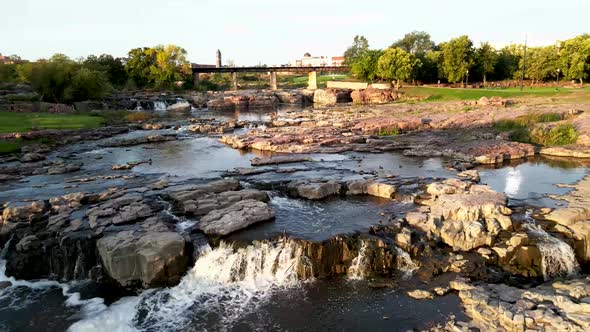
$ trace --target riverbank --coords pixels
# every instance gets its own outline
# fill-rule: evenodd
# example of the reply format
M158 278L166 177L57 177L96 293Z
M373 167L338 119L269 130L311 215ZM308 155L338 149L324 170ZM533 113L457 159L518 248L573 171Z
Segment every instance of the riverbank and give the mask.
M68 139L54 149L42 145L2 159L0 244L2 251L0 278L3 329L28 330L50 325L59 330L129 330L228 329L341 329L345 321L378 330L462 326L505 329L555 327L582 330L590 328L585 319L590 313L581 301L586 295L571 290L588 287L587 201L573 198L583 196L588 178L588 161L582 158L557 158L538 154L544 149L531 143L510 142L510 134L494 127L495 123L548 113L549 122L535 122L530 125L554 127L566 122L578 129L577 149L585 149L587 104L541 97L501 103L462 101L408 104L327 106L316 109L249 111L190 110L171 117L157 117L139 125L54 132ZM526 288L527 307L521 308L501 293L522 294ZM321 302L332 309L324 316L313 310ZM567 292L567 307L554 296ZM49 307L36 318L32 311L40 306ZM543 300L551 314L537 311ZM284 307L296 299L299 309ZM334 304L353 309L341 313ZM28 298L21 307L10 304ZM306 322L295 322L295 317L307 317Z

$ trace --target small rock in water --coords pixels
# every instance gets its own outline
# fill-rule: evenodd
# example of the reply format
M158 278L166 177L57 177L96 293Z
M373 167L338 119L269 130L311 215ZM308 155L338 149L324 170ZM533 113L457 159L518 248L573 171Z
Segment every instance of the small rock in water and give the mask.
M429 300L434 298L434 295L430 292L422 290L415 290L407 292L407 295L411 297L412 298L419 300L429 299Z
M0 290L3 289L7 288L13 285L12 284L10 281L0 281Z

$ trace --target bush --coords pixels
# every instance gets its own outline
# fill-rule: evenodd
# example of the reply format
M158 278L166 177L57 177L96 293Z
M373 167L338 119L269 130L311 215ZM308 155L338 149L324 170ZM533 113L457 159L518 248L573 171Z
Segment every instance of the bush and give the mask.
M129 122L144 122L154 118L154 114L147 112L135 112L128 114L126 117Z
M545 146L560 146L565 145L572 144L576 142L578 138L578 134L574 126L570 124L562 124L555 126L550 129L542 127L536 128L532 131L530 136L532 143L539 144Z
M377 133L378 136L397 136L399 133L399 129L396 127L387 127L383 128L380 128Z

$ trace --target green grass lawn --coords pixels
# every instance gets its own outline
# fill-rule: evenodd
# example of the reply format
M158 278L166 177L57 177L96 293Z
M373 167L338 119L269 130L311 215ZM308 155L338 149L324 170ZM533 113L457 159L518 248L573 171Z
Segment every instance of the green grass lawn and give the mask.
M105 121L103 117L88 115L70 115L39 113L20 113L0 112L0 133L19 132L23 132L30 131L34 128L39 129L74 129L95 128L103 126Z
M20 146L22 146L18 143L13 141L0 141L0 154L3 154L16 152L20 150Z
M521 93L520 88L476 89L446 88L426 87L407 87L402 89L406 96L413 97L426 97L425 101L440 101L463 100L474 100L483 97L499 97L510 98L526 96L552 96L568 94L578 91L588 91L588 90L560 88L532 88L526 87Z

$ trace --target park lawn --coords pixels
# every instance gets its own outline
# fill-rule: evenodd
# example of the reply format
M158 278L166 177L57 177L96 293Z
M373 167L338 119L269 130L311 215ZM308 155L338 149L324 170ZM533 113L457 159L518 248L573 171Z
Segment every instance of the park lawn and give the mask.
M528 96L553 96L570 94L577 91L583 91L578 89L556 88L535 88L525 87L521 93L520 88L476 89L448 88L426 87L406 87L401 89L407 97L426 97L425 101L442 101L465 100L475 100L484 97L499 97L510 98Z
M21 132L31 131L33 128L38 129L74 129L95 128L103 126L105 122L104 118L99 116L78 114L69 115L42 113L22 113L0 112L0 133Z
M21 146L19 143L12 141L0 141L0 154L5 154L10 153L17 152L19 151Z

